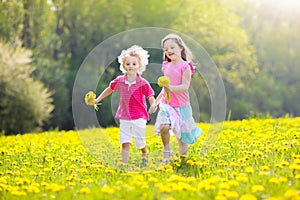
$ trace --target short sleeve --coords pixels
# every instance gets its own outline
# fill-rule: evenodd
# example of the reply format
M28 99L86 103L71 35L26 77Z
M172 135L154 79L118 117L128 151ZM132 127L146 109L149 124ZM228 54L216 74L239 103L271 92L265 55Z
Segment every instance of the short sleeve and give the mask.
M194 67L191 61L189 62L188 63L189 66L191 70L192 75L195 71L195 65Z
M191 74L193 74L195 70L194 66L193 66L192 62L185 62L182 68L182 74L187 68L188 67L189 67L191 71Z
M155 92L154 94L154 91L150 85L148 81L145 81L144 88L144 94L147 98L151 96L154 96Z
M121 77L117 77L117 78L111 81L109 85L110 89L115 90L119 90L119 83L118 85L119 81L120 83Z

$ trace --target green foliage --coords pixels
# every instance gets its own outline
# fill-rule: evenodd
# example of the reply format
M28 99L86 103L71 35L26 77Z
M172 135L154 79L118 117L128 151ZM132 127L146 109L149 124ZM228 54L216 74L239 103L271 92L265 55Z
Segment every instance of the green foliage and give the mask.
M21 1L17 0L10 0L8 1L0 1L0 36L3 40L7 41L9 40L13 40L17 38L21 35L22 31L22 23L24 19L23 17L24 13L23 5Z
M44 83L46 87L50 89L52 93L51 97L54 99L52 103L56 108L52 111L50 120L43 126L46 129L58 128L61 129L73 129L74 126L68 122L73 120L70 112L71 108L71 103L70 92L68 88L68 77L70 76L69 71L64 67L69 65L60 61L56 61L49 58L41 57L35 57L33 62L37 69L33 73L34 77L36 77Z
M102 0L91 0L87 1L75 0L2 0L0 4L0 37L2 41L9 42L21 41L23 47L31 50L33 63L36 68L32 75L43 82L53 93L53 103L55 107L50 122L43 128L54 128L67 129L74 128L71 109L71 96L74 80L78 69L90 51L103 41L111 36L136 27L163 27L172 29L185 34L201 44L213 59L220 71L225 84L228 106L232 119L239 119L249 116L250 112L259 113L269 113L273 116L281 116L288 113L296 116L300 114L298 103L300 99L300 64L300 37L299 10L295 9L300 6L297 1L275 1L269 0L261 1L213 0L209 1L199 0L174 1L170 0L163 1L155 0L151 1L129 0L112 1ZM210 103L210 95L203 80L199 75L195 74L192 85L197 95L201 113L201 120L209 121L211 108ZM100 120L106 126L114 123L111 108L111 99L107 98L100 109L100 116L110 116ZM113 62L111 67L106 73L108 77L100 79L97 89L98 94L108 85L109 81L120 72ZM161 61L161 52L151 52L150 60L156 63ZM1 85L6 86L3 77ZM145 38L135 38L139 41ZM31 68L28 73L32 72Z
M44 121L48 120L53 109L51 94L44 86L42 82L35 80L31 77L31 74L34 69L30 64L31 60L30 59L31 52L17 46L11 46L4 43L0 43L0 82L1 88L0 103L0 116L1 120L0 129L8 133L22 133L30 131L37 131L36 127L41 127Z
M232 85L233 89L239 88L243 88L245 85L244 79L251 79L255 78L259 70L257 65L257 61L255 53L255 48L250 44L249 37L246 31L240 27L240 17L234 13L224 9L223 3L218 0L208 1L188 0L190 1L186 1L185 8L178 15L172 28L176 29L192 37L202 45L215 62L221 72L225 83Z
M258 63L261 72L254 84L246 80L252 87L248 89L248 95L252 95L252 102L257 108L259 112L269 113L273 116L283 116L286 112L295 115L300 115L300 110L298 104L300 97L300 57L295 55L300 55L300 24L297 22L300 16L299 9L299 1L278 1L266 0L259 2L249 2L245 1L237 5L233 3L234 11L242 18L242 25L249 34L251 43L255 46Z

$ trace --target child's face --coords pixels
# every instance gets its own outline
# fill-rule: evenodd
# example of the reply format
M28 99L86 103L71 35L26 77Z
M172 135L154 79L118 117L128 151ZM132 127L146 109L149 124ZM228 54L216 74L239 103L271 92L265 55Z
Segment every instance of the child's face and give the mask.
M124 61L123 66L126 71L127 74L137 74L140 67L139 63L137 58L133 56L129 56L127 57L126 57Z
M177 43L177 42L171 39L169 39L165 41L163 45L163 49L165 54L171 61L175 61L181 58L181 53L182 49L180 47Z

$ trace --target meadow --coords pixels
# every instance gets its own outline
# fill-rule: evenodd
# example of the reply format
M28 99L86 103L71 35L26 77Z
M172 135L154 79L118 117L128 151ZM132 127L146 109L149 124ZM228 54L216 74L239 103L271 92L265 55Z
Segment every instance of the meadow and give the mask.
M147 144L149 152L148 165L142 165L140 152L132 147L130 151L130 160L127 165L121 164L120 159L119 128L94 128L76 131L51 131L40 133L30 133L13 136L0 136L0 199L97 199L161 199L165 200L182 199L214 199L218 200L233 199L249 200L262 199L272 200L291 199L300 199L300 118L282 118L278 119L252 119L237 121L227 121L223 123L223 129L212 148L205 155L200 153L211 124L200 123L197 125L203 129L204 133L195 144L191 145L188 158L180 158L177 154L173 155L169 163L165 164L160 162L162 154L162 144L160 138L154 135L153 126L147 125ZM171 143L173 151L177 152L176 138L172 138Z

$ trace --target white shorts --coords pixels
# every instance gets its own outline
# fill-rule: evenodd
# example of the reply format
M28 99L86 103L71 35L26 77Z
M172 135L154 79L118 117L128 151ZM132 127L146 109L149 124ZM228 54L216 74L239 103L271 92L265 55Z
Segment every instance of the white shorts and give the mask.
M147 122L145 119L141 118L142 119L132 120L120 120L120 144L127 143L132 143L132 138L134 138L135 146L137 149L141 149L145 147L146 145L145 138L146 122Z

